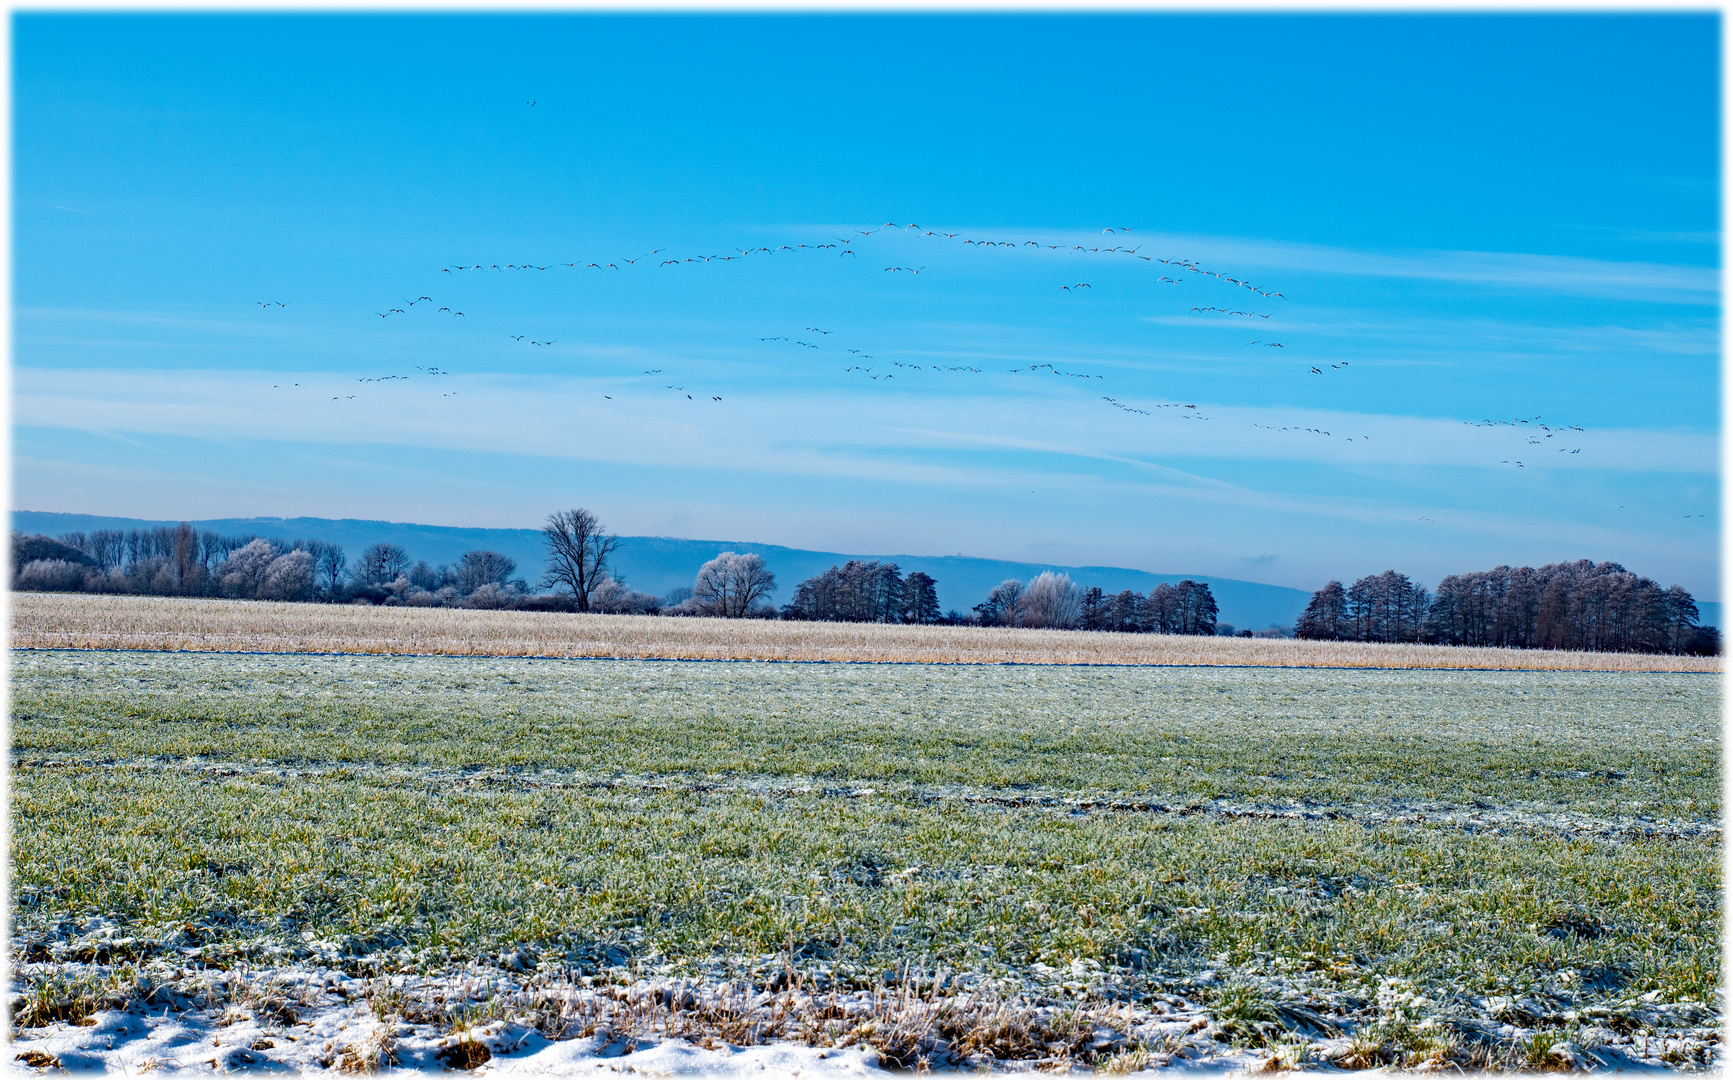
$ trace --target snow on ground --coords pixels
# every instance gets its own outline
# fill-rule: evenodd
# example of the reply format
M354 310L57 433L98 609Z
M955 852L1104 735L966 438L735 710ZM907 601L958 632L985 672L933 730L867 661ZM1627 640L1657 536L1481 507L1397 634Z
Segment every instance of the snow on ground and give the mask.
M14 1030L9 1064L14 1075L58 1069L136 1075L148 1072L252 1073L375 1072L385 1075L473 1070L479 1075L643 1077L791 1077L834 1078L879 1075L896 1066L870 1045L819 1047L785 1041L737 1047L713 1038L619 1034L604 1021L580 1037L549 1040L521 1012L454 1029L409 1021L387 1008L376 1011L380 985L330 972L262 971L248 973L231 1003L205 1007L172 995L160 1006L136 999L127 1009L107 1008L78 1021ZM1047 1059L999 1061L977 1055L937 1071L1073 1072L1161 1070L1198 1074L1232 1075L1295 1067L1335 1071L1350 1060L1354 1039L1336 1036L1261 1051L1230 1046L1203 1010L1177 999L1148 1008L1120 1006L1124 1030L1096 1029L1094 1053L1076 1057L1065 1050ZM1550 1066L1575 1071L1671 1071L1664 1062L1688 1050L1701 1053L1701 1039L1656 1039L1626 1048L1586 1051L1562 1042ZM294 1009L245 991L247 985L280 989L298 977L304 989ZM582 1008L601 1000L592 991L574 988L558 996ZM640 998L665 993L666 987L640 982ZM452 981L423 979L421 990ZM1722 1059L1715 1053L1707 1068L1717 1070Z
M226 1004L206 1005L171 991L162 1005L140 998L125 1008L104 1008L78 1022L15 1029L9 1059L14 1074L60 1069L122 1074L197 1072L307 1073L312 1072L445 1073L462 1068L486 1075L833 1078L879 1075L896 1066L871 1045L817 1047L783 1040L739 1047L711 1037L625 1035L609 1030L607 1023L580 1037L549 1040L520 1013L453 1030L375 1009L380 985L325 969L294 971L229 972ZM1271 1057L1268 1051L1234 1050L1212 1038L1207 1017L1197 1009L1160 1006L1126 1013L1130 1032L1099 1028L1093 1037L1098 1063L1118 1051L1121 1068L1177 1066L1215 1074L1257 1070ZM995 1061L982 1055L956 1063L962 1071L1094 1071L1088 1062L1062 1050L1047 1060ZM392 979L412 993L460 985L455 979ZM579 1009L613 998L575 987L559 994ZM666 988L641 981L632 997L653 998ZM270 995L300 983L293 1008ZM1137 1053L1132 1039L1166 1048L1159 1054Z
M1392 1039L1442 1066L1462 1059L1572 1070L1722 1070L1721 1003L1660 1002L1658 989L1608 1008L1537 996L1463 996L1433 1002L1399 980L1386 980L1374 1001L1352 1010L1283 984L1247 999L1249 982L1225 989L1213 968L1133 995L1103 984L1086 994L1087 965L1029 968L1040 981L997 988L981 977L952 974L860 988L819 971L797 979L771 955L697 979L633 973L621 963L596 978L565 969L541 970L516 953L458 971L366 975L364 958L341 958L337 943L307 939L307 957L284 965L207 967L199 946L138 966L121 960L138 941L104 917L58 924L13 955L11 1069L115 1072L447 1072L563 1076L845 1077L928 1064L967 1071L1136 1071L1148 1068L1227 1073L1289 1068L1334 1069L1390 1062Z
M841 1078L885 1074L878 1051L870 1047L824 1048L788 1043L740 1047L714 1042L709 1048L681 1038L652 1039L620 1037L604 1032L588 1037L552 1042L523 1024L497 1020L459 1035L440 1036L433 1027L400 1021L381 1024L363 1004L333 1007L288 1027L250 1017L231 1020L202 1011L157 1014L119 1010L96 1013L86 1026L59 1024L22 1033L12 1044L14 1071L99 1071L127 1075L191 1071L282 1073L376 1071L380 1074L442 1073L470 1065L478 1075L708 1077L729 1080L763 1077ZM1227 1051L1196 1045L1149 1062L1211 1073L1239 1073L1260 1069L1270 1055L1246 1050ZM1085 1064L1053 1061L1001 1062L1008 1071L1095 1071ZM982 1065L970 1064L961 1071L977 1072Z
M476 1073L527 1076L581 1076L636 1075L667 1077L850 1077L879 1073L877 1053L869 1048L827 1049L793 1045L705 1048L680 1039L653 1042L617 1038L606 1034L552 1043L529 1027L500 1021L472 1030L461 1037L440 1037L432 1027L401 1022L381 1024L363 1007L334 1008L289 1028L247 1019L224 1025L220 1018L200 1013L159 1016L117 1011L97 1013L91 1026L56 1025L13 1041L14 1069L38 1062L43 1069L55 1062L68 1071L95 1070L127 1075L149 1072L260 1072L377 1071L381 1074L445 1073L483 1056L463 1046L486 1048L487 1059L474 1065Z

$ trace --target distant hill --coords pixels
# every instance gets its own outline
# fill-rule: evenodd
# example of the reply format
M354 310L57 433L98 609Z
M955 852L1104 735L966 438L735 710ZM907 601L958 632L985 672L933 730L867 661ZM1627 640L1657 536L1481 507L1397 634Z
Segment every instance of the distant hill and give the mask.
M777 578L776 604L785 602L800 581L851 558L895 561L904 572L923 571L936 579L941 608L967 612L997 584L1010 577L1026 581L1046 569L1069 574L1081 587L1098 586L1109 593L1129 589L1146 593L1156 584L1187 578L1208 583L1219 605L1221 621L1243 628L1261 629L1274 625L1291 625L1310 599L1307 592L1286 587L1199 575L1161 574L1118 567L1078 567L951 556L925 556L820 552L745 541L698 540L662 537L620 537L612 571L634 588L662 596L676 586L690 586L699 566L722 551L761 554ZM455 562L465 551L484 548L516 559L520 575L535 583L546 563L540 530L468 528L346 519L298 518L249 518L190 521L194 527L227 535L251 534L274 539L318 539L342 545L352 559L371 543L388 542L402 545L412 557L435 564ZM15 510L11 528L22 532L45 534L172 525L176 522Z

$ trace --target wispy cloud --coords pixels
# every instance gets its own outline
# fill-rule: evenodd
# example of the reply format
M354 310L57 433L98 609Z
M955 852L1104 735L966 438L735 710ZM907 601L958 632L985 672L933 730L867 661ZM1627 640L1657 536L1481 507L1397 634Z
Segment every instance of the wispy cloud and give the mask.
M1435 250L1379 252L1315 245L1195 236L1171 236L1160 238L1166 244L1198 251L1197 258L1216 258L1237 265L1313 273L1429 280L1655 303L1709 305L1721 302L1720 272L1717 268L1644 262L1624 262L1532 253Z
M1121 466L1200 490L1222 483L1176 461L1300 463L1351 469L1402 465L1486 469L1521 460L1523 469L1714 474L1719 442L1713 434L1637 429L1552 433L1516 426L1475 427L1461 420L1286 407L1255 407L1198 401L1192 410L1130 395L1121 400L1150 416L1113 411L1094 391L1057 385L1038 396L919 395L894 391L856 397L840 410L832 396L817 392L730 392L721 404L645 386L643 380L468 375L371 387L331 373L240 376L209 372L94 372L21 369L14 374L14 423L125 435L151 433L213 438L266 438L310 444L374 444L521 453L681 468L730 467L782 474L895 477L914 483L995 484L1000 473L1076 472L1086 460Z
M1307 307L1302 315L1285 312L1280 320L1266 323L1189 313L1139 316L1146 323L1220 332L1224 336L1251 330L1303 340L1315 351L1342 348L1350 343L1400 349L1424 349L1434 361L1478 354L1505 357L1515 354L1628 355L1648 353L1705 356L1718 356L1720 343L1716 319L1668 320L1649 326L1522 322L1472 317L1453 318L1417 315L1403 318L1373 317L1346 309Z
M1116 236L1115 242L1142 245L1140 251L1164 257L1195 260L1213 270L1243 276L1249 268L1296 273L1425 280L1654 303L1718 304L1721 290L1719 269L1713 267L1636 261L1620 261L1536 253L1459 250L1374 250L1211 235L1150 232ZM1042 242L1099 245L1101 238L1085 234L1001 229L968 230L973 234L1015 234ZM1262 282L1276 291L1288 291L1280 281Z

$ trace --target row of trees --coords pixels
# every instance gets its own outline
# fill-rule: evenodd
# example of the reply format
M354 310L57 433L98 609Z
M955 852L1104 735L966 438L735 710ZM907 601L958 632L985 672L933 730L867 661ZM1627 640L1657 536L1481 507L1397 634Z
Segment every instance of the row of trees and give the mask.
M16 588L190 596L223 596L295 600L309 598L319 587L322 574L342 574L342 550L318 541L272 542L253 537L224 537L183 524L177 527L66 533L59 538L12 535Z
M26 590L73 591L277 600L489 607L509 606L529 593L511 558L492 551L468 551L454 564L431 567L425 560L413 563L402 546L380 542L367 548L352 566L340 545L318 540L280 540L253 536L225 537L183 524L176 527L67 533L57 537L13 535L14 587Z
M1190 635L1211 635L1224 628L1218 621L1218 607L1208 584L1185 579L1179 582L1158 584L1146 597L1128 589L1110 597L1093 587L1083 593L1079 607L1078 628L1099 630Z
M782 609L782 617L790 620L932 624L947 621L938 604L935 580L919 570L903 577L897 564L852 560L799 583L792 600Z
M1067 575L1048 571L1028 582L1009 578L993 588L983 602L973 607L973 616L941 612L934 579L920 571L903 576L897 564L852 560L801 582L781 614L788 620L930 624L940 623L1178 634L1215 634L1218 629L1216 604L1207 584L1191 581L1157 585L1147 597L1129 590L1110 597L1097 587L1081 590Z
M1721 649L1718 629L1698 625L1700 614L1691 593L1676 585L1666 589L1616 563L1580 560L1535 568L1502 566L1486 571L1446 576L1433 594L1394 570L1361 578L1348 588L1334 580L1315 593L1295 627L1296 636L1312 639L1658 653L1717 654Z
M1147 596L1128 589L1110 597L1099 586L1081 590L1066 575L1047 571L1025 584L1010 578L994 588L984 602L974 607L978 622L984 625L1008 625L1137 633L1209 635L1218 633L1218 607L1207 584L1190 580L1156 585Z
M580 508L551 514L542 530L549 561L539 584L550 592L533 592L510 557L487 550L468 551L455 564L432 566L393 543L372 544L350 565L342 546L324 541L221 536L189 526L26 537L13 534L16 589L78 591L418 606L451 606L742 618L927 624L946 623L1187 634L1216 633L1216 604L1206 584L1189 581L1159 585L1146 596L1128 590L1111 597L1098 588L1080 590L1066 575L1046 572L1028 582L1006 579L970 615L940 610L935 579L920 571L904 575L895 563L853 560L801 582L780 612L767 602L776 580L760 555L724 552L700 566L692 585L660 597L633 590L609 566L618 542L591 512Z
M692 585L660 597L634 590L609 571L617 541L590 511L575 509L550 515L543 532L549 560L535 593L510 557L483 549L467 552L451 565L431 566L389 542L370 545L351 566L341 546L323 541L221 536L189 526L65 533L58 538L13 534L14 587L20 589L434 606L454 606L794 620L1038 627L1186 635L1228 633L1208 584L1189 580L1157 585L1147 594L1081 589L1063 573L1045 572L1028 581L1001 581L969 615L940 611L934 579L921 571L904 575L895 563L853 560L802 581L780 612L767 602L776 580L760 555L724 552L700 567ZM1615 563L1581 560L1536 568L1507 566L1443 578L1435 594L1394 570L1361 578L1348 587L1334 580L1314 594L1293 630L1301 638L1366 642L1419 642L1507 647L1708 654L1721 651L1718 630L1699 625L1699 611L1690 593L1676 585L1665 589Z

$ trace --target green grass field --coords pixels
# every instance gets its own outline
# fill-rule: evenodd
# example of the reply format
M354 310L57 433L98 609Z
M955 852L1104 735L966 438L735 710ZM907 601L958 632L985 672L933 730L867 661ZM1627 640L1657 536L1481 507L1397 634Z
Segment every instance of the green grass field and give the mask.
M111 653L13 654L12 898L16 957L99 959L105 971L327 963L365 974L456 971L480 963L562 977L768 978L791 967L842 987L958 972L1009 997L1080 1002L1180 994L1211 1003L1235 1039L1267 1041L1282 1002L1382 1030L1396 1062L1430 1016L1555 1032L1587 1044L1717 1024L1721 942L1719 682L1711 674L975 667ZM107 953L67 927L102 915Z

